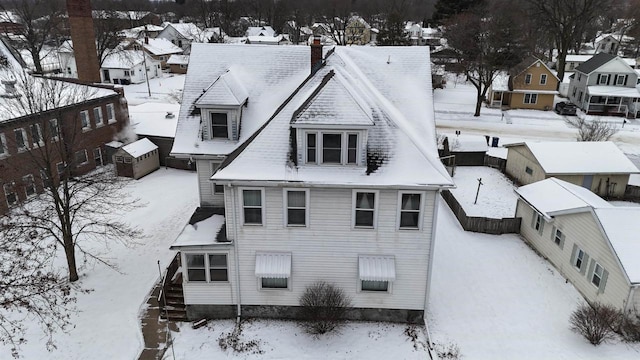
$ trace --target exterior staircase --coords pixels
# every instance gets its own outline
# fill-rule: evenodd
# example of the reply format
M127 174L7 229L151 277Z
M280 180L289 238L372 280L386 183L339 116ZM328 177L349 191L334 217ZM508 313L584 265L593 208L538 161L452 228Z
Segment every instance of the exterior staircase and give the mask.
M167 269L167 272L163 280L162 289L159 295L158 301L160 305L160 318L172 321L188 321L186 313L186 307L184 301L184 297L182 285L182 275L179 262L180 256L179 252Z

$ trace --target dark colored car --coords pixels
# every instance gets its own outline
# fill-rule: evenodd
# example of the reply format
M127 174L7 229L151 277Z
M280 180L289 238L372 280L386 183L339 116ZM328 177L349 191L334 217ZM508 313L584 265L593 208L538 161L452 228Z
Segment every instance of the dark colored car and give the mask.
M570 103L566 102L560 102L555 105L555 112L561 115L568 115L575 116L577 108L575 104Z

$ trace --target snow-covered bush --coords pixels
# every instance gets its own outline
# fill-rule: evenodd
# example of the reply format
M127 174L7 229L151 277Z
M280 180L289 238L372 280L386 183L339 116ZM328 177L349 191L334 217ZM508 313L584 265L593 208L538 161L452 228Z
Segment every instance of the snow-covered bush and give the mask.
M619 326L621 318L621 314L617 309L612 306L595 302L592 305L584 304L578 307L572 314L570 318L571 329L581 334L593 345L598 345L602 342L613 338L615 334L615 329Z
M302 324L306 331L311 334L323 334L334 330L339 327L347 311L351 306L351 299L347 296L343 290L332 284L321 281L308 286L299 299L299 303L301 307L299 317L306 321Z
M458 360L462 358L462 355L459 348L457 344L451 342L446 344L435 344L434 349L440 359L454 360Z
M625 340L631 342L640 342L640 314L637 312L633 312L625 315L622 319L619 332L624 339Z

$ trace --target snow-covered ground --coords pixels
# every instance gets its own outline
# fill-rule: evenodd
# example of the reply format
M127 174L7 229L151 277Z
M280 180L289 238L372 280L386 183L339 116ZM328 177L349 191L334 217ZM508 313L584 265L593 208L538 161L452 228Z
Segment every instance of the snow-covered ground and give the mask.
M121 85L124 89L126 98L129 105L138 105L149 102L154 103L178 103L182 97L182 90L184 86L185 74L162 73L160 77L154 78L149 80L149 87L146 82L138 84ZM149 89L151 93L149 97Z
M482 166L457 166L453 179L457 188L451 191L463 208L468 216L475 216L497 218L502 218L513 217L515 213L517 196L514 191L515 185L508 179L499 170ZM482 180L476 204L474 204L475 199L478 188L478 179Z
M81 269L78 284L82 289L92 289L89 293L77 295L77 305L78 313L70 318L73 326L67 334L59 333L54 338L58 349L50 353L46 351L43 338L36 323L30 325L31 332L27 334L28 344L22 347L22 356L26 359L135 359L143 347L139 317L140 309L153 285L159 278L157 260L164 269L173 256L169 248L198 204L197 183L196 173L162 168L139 180L130 182L130 194L140 199L142 206L124 215L130 224L142 228L146 236L138 246L128 247L117 244L110 244L106 257L117 266L117 271L99 264ZM10 359L9 348L0 346L0 359Z

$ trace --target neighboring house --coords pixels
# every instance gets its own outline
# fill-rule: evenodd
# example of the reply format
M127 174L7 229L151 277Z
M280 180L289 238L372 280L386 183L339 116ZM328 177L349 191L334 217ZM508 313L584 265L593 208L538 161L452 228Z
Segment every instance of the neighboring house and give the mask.
M274 29L270 26L259 26L255 27L251 26L246 29L245 36L247 37L260 36L275 37L276 33Z
M580 187L555 178L551 178L533 184L521 187L515 191L518 195L516 217L522 218L520 234L569 281L573 284L589 303L599 302L613 306L626 312L634 312L640 310L640 243L637 239L637 235L640 231L640 207L617 207L611 205L596 195Z
M158 15L147 11L125 11L103 10L93 10L92 12L93 18L95 22L106 21L116 26L120 29L124 29L148 25L153 25L160 26L162 21Z
M19 15L12 11L6 10L4 11L0 11L0 33L5 34L22 34L24 31L24 27L23 22Z
M593 55L567 55L565 62L565 72L572 72L579 66L593 57ZM635 69L637 67L637 63L636 59L630 58L622 58L629 66ZM556 64L557 67L560 64Z
M157 36L157 38L169 40L172 43L183 49L184 54L189 54L190 50L191 44L195 42L209 42L210 39L206 36L211 36L216 32L213 30L206 32L192 23L168 23L162 31Z
M358 16L352 16L347 22L344 32L346 45L363 45L371 43L371 27L362 17Z
M164 27L155 25L144 25L128 29L124 29L119 32L118 35L125 40L135 40L144 38L146 36L150 38L156 38L159 33L164 29Z
M636 167L613 142L527 142L504 145L508 150L506 169L506 173L521 184L530 184L550 177L554 177L584 187L601 196L619 198L623 196L631 174L635 174L640 172Z
M60 63L60 70L62 74L66 77L74 78L78 78L78 72L73 49L73 44L71 40L65 40L61 45L58 50L58 56Z
M405 31L409 40L410 44L414 46L430 46L432 49L436 47L441 45L441 32L436 28L432 28L429 26L424 28L418 23L413 23L409 22L405 27Z
M121 147L117 150L113 156L113 161L115 165L116 175L136 179L136 180L160 168L158 147L147 138L143 138Z
M457 51L451 48L444 48L432 52L430 56L433 63L437 65L444 65L447 71L462 71L458 60L462 57Z
M559 93L556 91L559 80L555 74L538 58L531 56L509 70L508 89L505 91L498 83L489 90L487 98L490 105L495 106L505 106L511 109L524 109L549 110L553 108L554 102L554 97Z
M183 49L175 45L168 40L160 38L157 39L146 37L144 39L134 40L129 43L125 48L131 50L140 50L142 47L148 55L153 59L160 62L161 67L164 68L168 67L167 60L173 55L178 55L183 53Z
M273 37L269 36L260 35L258 36L251 36L247 37L246 44L251 44L274 45L289 45L292 43L282 35L278 35Z
M640 112L640 105L638 101L640 93L636 88L638 75L628 63L621 58L607 53L599 53L577 67L570 81L568 94L570 101L588 114L612 115L636 118Z
M168 64L171 73L186 74L188 67L189 59L189 55L172 55L167 61L167 66Z
M138 50L118 50L107 54L104 59L101 66L101 75L102 81L115 84L122 84L141 83L145 81L147 77L151 79L157 77L161 72L161 62Z
M252 316L294 318L302 292L315 281L327 281L343 289L354 305L347 316L353 319L422 322L428 304L439 191L454 186L437 154L427 47L335 47L324 54L319 41L310 46L256 46L201 44L193 45L172 155L196 160L201 207L171 248L180 251L184 304L187 318ZM406 97L406 88L412 88L412 97Z
M122 91L116 91L105 86L87 86L55 79L34 77L24 73L20 65L11 55L4 43L0 41L0 53L10 59L1 72L0 103L0 184L0 214L4 214L12 206L43 191L43 184L48 181L57 181L59 174L69 171L72 176L82 175L108 162L104 155L106 143L120 136L121 131L128 122L127 102ZM35 94L41 93L43 97L47 97L48 92L55 92L55 99L50 102L43 101L35 105L25 103L35 100L24 95L26 86ZM61 141L65 143L66 159L61 152L46 150L57 149Z
M616 34L601 34L595 39L594 43L595 53L607 53L613 55L617 55L620 48L621 42L621 36Z

